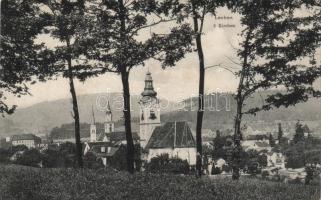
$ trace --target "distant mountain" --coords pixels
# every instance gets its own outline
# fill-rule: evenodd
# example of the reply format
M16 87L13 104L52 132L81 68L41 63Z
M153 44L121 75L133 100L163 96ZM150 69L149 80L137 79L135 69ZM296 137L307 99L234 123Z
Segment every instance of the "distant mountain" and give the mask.
M265 111L259 112L255 115L244 115L243 119L245 123L255 130L270 131L272 132L277 130L276 123L281 122L284 124L284 129L289 132L293 133L294 123L298 120L303 121L312 127L309 127L317 133L317 134L321 136L321 99L310 99L308 102L299 104L286 108L273 109L269 111ZM203 125L203 129L208 129L214 131L218 129L223 130L232 129L234 117L236 112L236 103L231 93L222 93L221 94L207 95L204 102L205 110ZM197 97L193 97L181 102L181 109L171 112L166 113L162 115L162 121L177 121L186 120L190 122L193 130L195 130L198 101ZM260 106L265 96L271 93L271 92L256 93L247 103L245 110L250 106Z
M42 134L49 133L52 128L61 126L63 124L73 123L72 112L72 108L71 99L61 99L59 100L39 103L26 108L19 109L13 114L4 118L0 118L0 137L2 137L20 133L29 133ZM88 123L92 122L92 107L94 108L95 118L97 122L103 122L105 117L105 111L104 107L106 106L107 99L109 99L115 122L116 121L122 118L123 114L122 107L122 94L118 93L112 93L107 96L107 94L91 94L78 96L78 100L81 123ZM136 95L132 95L131 100L132 116L138 118L139 108L139 104L138 104L140 96ZM168 108L164 108L162 112L168 112L174 106L169 106ZM166 101L166 104L172 105L174 103ZM160 100L161 104L166 100ZM100 106L96 106L98 101Z
M72 111L71 99L62 99L57 101L44 102L25 108L19 109L12 115L5 118L0 118L0 137L21 133L28 133L43 134L48 133L55 127L59 127L63 124L73 123L73 119L71 115ZM321 99L312 99L307 102L303 103L287 108L274 109L267 112L260 112L255 116L244 116L244 120L254 130L277 130L276 123L281 120L285 125L284 129L289 132L293 131L294 123L298 120L306 121L310 128L321 135ZM236 108L235 101L232 94L228 93L223 93L219 94L206 96L203 128L214 131L218 129L223 130L231 130ZM196 97L192 97L178 103L169 102L165 100L161 100L161 122L172 121L189 121L193 131L195 130L197 109L198 102ZM106 102L106 94L91 94L78 96L81 123L90 123L92 120L92 105L94 108L95 118L97 122L103 122L105 115L104 109L99 109L96 104L98 98L103 106ZM123 117L122 106L122 95L119 93L111 93L109 96L115 122ZM133 95L131 98L133 125L137 131L137 123L139 119L138 112L139 114L139 95ZM248 105L262 105L262 99L270 92L266 92L256 95L247 102Z

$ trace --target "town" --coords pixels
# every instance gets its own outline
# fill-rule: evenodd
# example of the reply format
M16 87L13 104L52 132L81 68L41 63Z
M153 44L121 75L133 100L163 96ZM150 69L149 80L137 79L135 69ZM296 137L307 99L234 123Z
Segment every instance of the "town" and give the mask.
M1 0L0 67L0 200L81 200L124 199L137 200L176 199L255 200L319 200L321 196L321 9L320 0L250 0L244 1L212 0Z
M295 125L292 139L282 128L281 121L274 126L275 131L264 133L254 130L250 127L243 127L242 131L246 135L242 142L242 147L244 151L242 169L242 175L253 175L266 179L304 183L314 177L321 166L320 153L321 138L314 135L307 125L298 121ZM133 132L133 139L140 157L136 159L135 164L140 166L139 170L149 170L150 165L160 162L164 159L176 159L186 164L186 168L176 173L188 174L195 170L196 160L196 150L195 135L189 125L189 121L181 121L161 122L161 115L160 102L154 89L152 74L148 71L145 78L145 85L139 101L140 108L139 113L139 132ZM103 123L96 122L94 109L92 109L92 121L86 128L89 137L81 138L84 159L88 158L87 166L113 167L119 170L125 170L126 166L120 164L120 160L124 160L126 149L126 135L122 125L116 128L111 105L108 100L105 112L105 119ZM57 139L49 136L41 138L33 134L21 134L1 139L0 147L2 154L2 162L18 163L40 167L52 167L52 163L47 163L45 156L52 156L52 150L58 155L60 150L67 147L71 148L66 156L73 158L74 138ZM205 149L203 161L203 173L212 176L231 176L231 159L233 139L232 134L224 133L220 130L215 130L215 134L211 130L203 137L203 149ZM76 162L68 159L60 163L64 166ZM298 145L310 146L306 150ZM310 169L313 175L308 174ZM31 160L29 156L35 156Z

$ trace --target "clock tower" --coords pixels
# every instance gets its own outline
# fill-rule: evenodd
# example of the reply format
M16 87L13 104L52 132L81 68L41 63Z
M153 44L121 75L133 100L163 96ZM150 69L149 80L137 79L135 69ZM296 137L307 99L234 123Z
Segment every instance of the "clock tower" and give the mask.
M145 80L145 85L144 90L141 94L141 97L139 102L140 108L140 130L139 134L141 147L144 148L147 144L150 138L155 127L161 125L160 118L160 112L159 99L157 98L157 94L154 90L153 85L153 80L150 72L149 71L146 73Z

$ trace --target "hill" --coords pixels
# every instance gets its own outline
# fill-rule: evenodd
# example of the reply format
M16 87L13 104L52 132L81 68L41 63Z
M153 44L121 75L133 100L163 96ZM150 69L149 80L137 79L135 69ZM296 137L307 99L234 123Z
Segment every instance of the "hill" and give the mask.
M321 136L321 99L310 99L308 102L302 103L286 108L282 107L278 109L274 109L267 111L263 111L259 112L255 115L244 115L243 118L246 124L255 130L264 130L268 132L272 132L277 130L277 123L281 121L285 132L293 133L294 125L299 119L310 126L312 131ZM205 98L205 111L203 123L203 128L206 129L216 130L218 129L222 130L231 129L233 126L233 122L236 111L236 103L231 93L220 93L213 95L207 95ZM189 98L181 102L181 109L163 114L162 118L164 121L183 120L189 121L193 129L195 130L198 101L197 97ZM250 107L263 105L263 98L272 92L256 93L247 103L245 106L245 110Z
M61 126L63 124L73 123L72 112L72 108L71 99L61 99L59 100L39 103L26 108L17 109L17 111L13 114L4 118L0 118L0 137L9 136L14 134L25 133L45 134L50 132L52 128ZM113 112L114 121L120 120L123 116L122 105L123 105L122 94L118 93L112 93L107 96L107 94L91 94L78 96L78 100L81 123L92 123L92 107L94 108L95 118L97 122L103 122L105 118L105 107L108 98L110 100L111 108ZM140 96L136 95L131 95L131 101L132 117L138 117L139 109L139 105L138 103ZM172 106L164 109L163 112L169 112ZM171 105L174 103L166 101L166 103ZM96 105L98 100L100 106ZM166 100L159 100L162 102Z
M0 137L21 133L26 133L30 132L38 134L43 134L48 133L55 127L59 127L63 124L68 124L73 122L71 114L72 108L70 99L55 100L57 101L44 102L25 108L19 109L12 115L5 118L0 118ZM312 99L305 103L301 103L291 107L287 108L274 109L266 112L260 112L255 116L244 116L245 122L255 130L264 130L270 132L277 131L276 123L282 121L283 127L286 132L293 132L294 124L297 120L303 120L316 134L321 135L321 99ZM204 121L203 128L214 130L219 129L224 130L232 128L236 108L236 104L232 94L228 93L221 93L206 96ZM171 121L189 121L193 131L195 130L197 109L197 98L191 97L182 102L176 103L161 100L161 118L162 122ZM95 117L97 122L103 122L105 115L104 109L100 109L96 106L96 102L101 96L102 104L106 103L106 94L91 94L78 96L81 123L90 123L92 120L92 106L94 107ZM122 106L122 97L120 93L111 93L109 97L111 104L115 121L119 120L123 117ZM131 104L132 108L133 126L137 126L139 109L139 96L133 94ZM248 105L262 105L262 99L270 92L265 92L260 94L256 94L248 101Z
M198 199L207 200L211 199L220 200L255 200L259 199L266 200L274 200L278 199L287 200L318 200L320 196L319 186L309 186L298 184L288 184L241 177L240 181L232 181L230 177L225 178L211 179L207 177L198 180L195 176L181 176L166 174L156 174L138 173L131 175L125 172L119 172L109 169L104 169L96 171L85 169L39 169L16 166L0 166L0 199L42 200L65 200L69 199L86 200L94 200L109 199L118 200L129 199L133 200L158 199L179 200Z

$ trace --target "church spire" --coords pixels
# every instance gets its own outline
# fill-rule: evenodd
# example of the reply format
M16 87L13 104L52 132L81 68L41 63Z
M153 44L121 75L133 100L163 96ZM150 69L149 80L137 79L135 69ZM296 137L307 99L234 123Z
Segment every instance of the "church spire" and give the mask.
M153 80L151 74L148 69L145 78L145 84L144 91L140 94L145 97L145 96L152 97L156 97L157 93L157 92L154 91L153 84Z
M91 123L95 125L96 124L95 120L94 109L92 104L92 118L93 116L92 121L94 123Z
M111 114L111 109L109 99L107 102L107 107L106 114Z
M107 102L107 107L106 114L107 120L105 121L110 122L112 121L112 113L109 100Z

